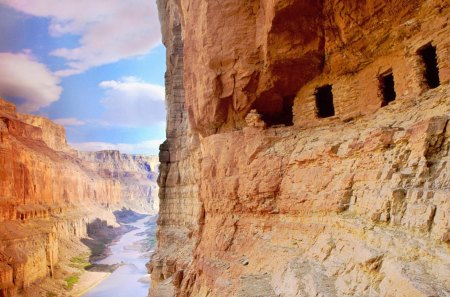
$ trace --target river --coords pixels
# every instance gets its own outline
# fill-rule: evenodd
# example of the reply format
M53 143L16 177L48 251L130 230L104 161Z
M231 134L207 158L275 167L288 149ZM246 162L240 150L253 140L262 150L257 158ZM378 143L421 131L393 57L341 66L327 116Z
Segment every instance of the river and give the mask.
M149 260L150 250L149 252L151 236L154 236L155 222L154 217L146 217L133 223L127 224L136 228L136 229L125 234L116 242L110 245L111 255L96 263L110 265L123 263L119 268L118 268L108 277L84 295L82 297L147 297L149 289L149 276L145 265Z

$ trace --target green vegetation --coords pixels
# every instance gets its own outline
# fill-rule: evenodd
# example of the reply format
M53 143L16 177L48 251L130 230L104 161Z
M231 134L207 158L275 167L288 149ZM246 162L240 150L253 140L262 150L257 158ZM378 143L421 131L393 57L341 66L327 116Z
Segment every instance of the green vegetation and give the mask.
M79 281L79 275L77 274L78 275L73 275L65 279L66 283L66 289L71 290L72 290L73 286Z
M52 292L47 292L46 297L57 297L57 294L56 294Z
M84 253L80 255L72 258L70 261L70 266L74 268L76 268L80 270L83 270L90 265L89 260L89 255L88 253Z

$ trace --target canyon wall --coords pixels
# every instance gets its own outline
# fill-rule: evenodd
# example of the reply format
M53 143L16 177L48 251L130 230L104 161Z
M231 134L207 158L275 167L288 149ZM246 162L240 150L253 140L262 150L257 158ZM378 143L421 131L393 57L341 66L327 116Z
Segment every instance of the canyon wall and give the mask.
M158 171L155 157L131 156L123 155L116 152L85 153L76 151L67 146L64 128L53 123L46 118L17 114L14 105L0 99L0 284L0 296L16 296L24 288L47 276L51 276L60 257L60 247L69 245L83 237L87 237L87 225L97 219L105 220L111 225L117 225L113 212L124 207L137 209L151 213L156 211L153 199L157 186L154 181Z
M84 166L95 171L103 178L117 180L121 185L121 202L124 207L134 210L135 212L156 215L159 209L159 200L158 193L157 178L159 171L159 164L158 157L154 156L147 156L122 154L118 151L83 152L75 151L78 158L82 159Z
M428 296L450 296L450 156L450 26L450 3L438 0L352 1L328 0L224 1L158 0L163 37L167 52L166 97L168 108L167 140L160 148L160 210L157 250L149 266L152 276L151 296Z
M158 295L165 296L170 296L174 293L171 286L158 287L156 284L187 268L190 262L201 231L200 221L203 215L202 206L198 198L199 194L198 181L200 174L200 163L201 153L199 149L199 136L190 129L190 125L185 108L185 97L183 80L184 58L180 12L174 2L158 1L163 34L163 41L167 48L167 60L168 65L166 75L167 125L166 131L167 139L160 147L160 174L158 178L160 205L158 224L159 228L157 234L158 252L154 254L150 263L152 282L152 289L158 290Z
M48 147L56 151L61 151L70 149L67 144L66 139L65 131L64 127L59 125L44 117L32 115L24 114L16 114L17 118L21 121L32 126L41 128L42 134L42 139Z

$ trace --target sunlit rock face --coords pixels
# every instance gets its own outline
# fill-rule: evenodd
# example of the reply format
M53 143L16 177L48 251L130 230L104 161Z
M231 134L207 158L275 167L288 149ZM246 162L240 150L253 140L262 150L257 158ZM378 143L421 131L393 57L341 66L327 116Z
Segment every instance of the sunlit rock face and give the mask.
M42 139L48 147L56 151L68 150L69 148L67 145L66 140L65 129L61 126L56 124L47 118L33 115L23 114L17 114L17 118L21 121L27 124L37 127L41 128L42 134Z
M450 137L450 51L449 2L436 0L360 1L327 0L323 1L284 0L270 1L220 1L158 0L167 55L166 87L168 112L168 139L161 148L160 211L157 252L149 266L152 276L152 296L447 296L450 291L450 167L449 159Z
M154 157L133 156L123 155L116 152L83 153L75 151L66 145L64 128L44 118L27 115L17 114L14 105L0 99L0 292L0 296L16 296L23 289L32 286L35 282L53 274L54 268L60 257L60 246L70 250L71 241L87 236L87 225L95 219L105 220L110 224L116 224L112 212L123 207L131 208L142 212L153 213L157 211L155 195L157 191L155 180L158 170L157 162Z
M14 112L10 113L3 107L0 111L1 121L1 153L0 204L11 208L11 212L2 212L0 220L7 220L20 219L17 208L41 205L43 209L73 206L90 201L105 205L110 204L114 205L120 203L120 184L113 181L104 179L94 172L87 169L71 155L70 150L65 145L65 134L63 128L43 118L34 118L28 115L18 115ZM34 210L30 209L29 216L34 217ZM9 104L2 100L2 105Z
M101 151L99 152L77 152L77 156L81 159L85 161L84 165L95 171L101 176L107 179L112 179L118 181L121 185L121 202L124 207L128 208L140 213L157 214L159 209L159 202L157 180L159 169L159 164L158 157L154 156L130 155L122 154L118 151Z

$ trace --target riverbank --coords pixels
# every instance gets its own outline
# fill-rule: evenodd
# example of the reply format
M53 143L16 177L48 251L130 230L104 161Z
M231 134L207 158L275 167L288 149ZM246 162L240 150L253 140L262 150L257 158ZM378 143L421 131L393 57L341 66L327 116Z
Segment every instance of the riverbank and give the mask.
M96 220L87 225L88 236L79 240L72 238L67 238L61 239L59 246L60 261L54 268L52 277L46 278L25 290L21 296L32 297L57 297L81 296L110 276L112 272L118 268L118 264L110 265L97 263L111 255L110 246L117 242L123 235L136 229L125 223L134 222L148 216L125 210L121 210L114 213L116 218L117 224L113 226L107 224L106 221Z
M156 217L145 217L133 223L126 224L135 229L120 237L120 239L110 245L111 254L106 258L97 262L96 265L119 265L119 267L110 275L91 290L82 296L84 297L107 297L111 296L118 297L126 296L145 297L148 293L150 282L150 277L147 272L146 263L148 262L151 252L155 247Z

